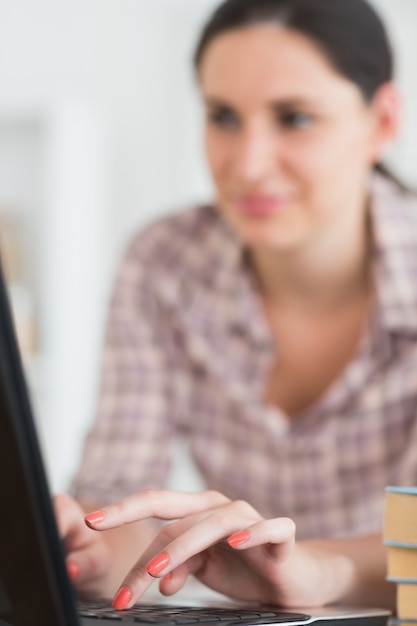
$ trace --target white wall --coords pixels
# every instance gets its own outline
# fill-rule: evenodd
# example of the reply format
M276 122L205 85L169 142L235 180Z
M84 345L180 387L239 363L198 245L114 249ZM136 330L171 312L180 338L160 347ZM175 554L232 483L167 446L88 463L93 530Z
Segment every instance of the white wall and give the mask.
M200 115L190 59L198 28L216 0L35 0L0 0L0 208L6 205L27 216L26 244L33 257L29 274L38 301L41 350L47 364L40 375L36 368L32 371L40 425L53 487L63 488L76 462L80 440L92 411L101 329L112 273L128 236L135 228L162 213L177 209L210 195L210 184L200 146ZM417 184L417 84L414 66L417 44L413 30L417 16L416 0L373 0L382 9L399 50L399 76L405 92L407 128L392 155L405 177Z
M417 57L417 41L415 33L415 26L417 22L417 2L413 0L401 0L394 2L390 0L371 0L384 19L393 45L396 62L396 78L401 88L403 105L403 119L400 137L391 151L391 159L395 169L403 178L407 182L415 188L417 187L417 73L415 61Z

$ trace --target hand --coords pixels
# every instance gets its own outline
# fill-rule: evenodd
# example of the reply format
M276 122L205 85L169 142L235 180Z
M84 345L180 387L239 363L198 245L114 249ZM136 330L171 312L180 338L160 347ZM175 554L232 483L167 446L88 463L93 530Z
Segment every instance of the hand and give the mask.
M165 525L145 550L125 578L113 602L113 606L118 609L129 607L145 592L154 578L160 578L160 592L169 595L181 590L190 573L211 588L238 599L253 600L289 607L321 605L329 600L322 590L321 554L295 544L295 524L289 518L265 519L246 502L230 500L222 494L212 491L193 493L148 490L137 494L86 516L86 524L97 530L105 530L135 521L151 518L174 521Z
M60 494L53 498L54 508L60 535L64 543L67 556L66 562L68 574L72 581L78 594L89 598L102 597L107 573L110 569L110 552L103 535L94 532L86 526L84 519L86 513L75 500L66 494Z

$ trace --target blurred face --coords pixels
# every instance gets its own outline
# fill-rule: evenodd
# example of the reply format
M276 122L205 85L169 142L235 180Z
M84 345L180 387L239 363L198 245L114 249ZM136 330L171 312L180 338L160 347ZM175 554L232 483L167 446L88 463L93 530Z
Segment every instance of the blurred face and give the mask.
M372 108L364 100L357 86L337 73L323 54L309 39L298 33L273 25L259 25L231 31L216 37L209 45L202 58L199 75L206 111L205 140L207 158L217 192L218 207L240 238L250 247L264 247L285 250L306 245L319 234L329 230L365 208L366 181L370 166L378 157Z

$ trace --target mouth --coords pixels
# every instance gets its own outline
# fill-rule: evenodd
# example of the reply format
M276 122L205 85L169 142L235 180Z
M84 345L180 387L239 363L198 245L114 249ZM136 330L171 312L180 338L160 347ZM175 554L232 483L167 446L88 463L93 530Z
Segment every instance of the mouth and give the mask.
M289 201L289 198L284 196L268 195L243 195L238 197L236 203L238 208L241 213L249 217L259 218L272 216L281 213L285 208Z

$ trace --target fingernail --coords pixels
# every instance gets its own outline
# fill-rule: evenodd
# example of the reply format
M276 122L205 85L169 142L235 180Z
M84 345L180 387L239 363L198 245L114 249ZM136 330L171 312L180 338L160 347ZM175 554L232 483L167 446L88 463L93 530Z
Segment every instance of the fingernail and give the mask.
M250 534L248 530L243 530L238 532L231 535L227 540L228 544L232 547L234 548L239 546L248 540L250 536Z
M116 610L121 610L126 608L132 597L132 594L129 588L124 586L120 588L113 600L112 605Z
M90 524L94 525L99 523L103 521L105 517L105 512L101 511L95 511L85 516L85 520L90 526Z
M149 562L146 566L147 571L151 576L156 577L169 563L169 556L167 552L162 552Z
M75 580L79 575L80 574L80 570L78 566L73 562L68 560L67 565L67 571L69 576L71 580Z

